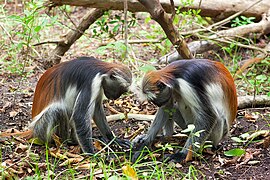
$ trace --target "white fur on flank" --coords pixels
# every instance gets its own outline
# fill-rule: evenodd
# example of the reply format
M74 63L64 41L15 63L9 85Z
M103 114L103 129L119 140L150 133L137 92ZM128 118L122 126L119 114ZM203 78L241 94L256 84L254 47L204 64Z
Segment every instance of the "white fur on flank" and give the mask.
M218 116L222 116L221 115L226 118L227 123L228 122L230 113L227 105L227 99L225 99L224 91L223 90L220 84L215 83L211 83L211 84L206 85L206 87L205 87L210 101L212 105L213 111L214 109L216 113Z
M54 102L49 105L44 109L36 116L34 117L32 122L31 122L29 126L30 128L34 127L35 123L41 118L45 111L46 112L49 108L56 109L59 107L63 107L63 102L59 101L58 102Z
M179 85L180 89L181 97L185 102L188 106L193 107L196 109L200 109L200 105L199 103L200 101L194 89L188 82L181 78L176 79L178 80Z
M32 122L30 123L29 127L32 128L35 124L49 108L54 109L63 108L65 104L66 105L70 105L67 107L72 107L71 104L74 104L75 98L77 94L77 88L75 86L69 86L67 90L64 99L59 100L54 102L52 102L36 116L34 117Z

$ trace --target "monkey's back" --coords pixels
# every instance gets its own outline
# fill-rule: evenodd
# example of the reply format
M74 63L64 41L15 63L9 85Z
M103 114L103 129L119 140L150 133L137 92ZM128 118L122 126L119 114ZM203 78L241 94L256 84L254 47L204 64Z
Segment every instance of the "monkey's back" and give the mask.
M91 95L91 84L93 79L97 74L101 75L109 71L112 67L107 65L110 63L103 62L92 57L80 57L80 58L73 60L61 63L50 68L42 75L38 82L35 90L33 103L32 108L32 116L33 118L38 115L41 111L51 103L58 101L64 96L68 89L72 86L79 92L81 88L88 88Z
M226 97L227 105L230 111L230 118L228 119L230 124L234 121L237 111L237 95L234 80L227 68L220 62L203 59L195 59L193 60L181 60L173 62L163 69L165 71L169 71L174 72L173 74L176 79L181 78L189 82L193 88L194 88L199 92L205 92L207 86L205 85L209 85L212 83L217 83L221 85L223 90Z

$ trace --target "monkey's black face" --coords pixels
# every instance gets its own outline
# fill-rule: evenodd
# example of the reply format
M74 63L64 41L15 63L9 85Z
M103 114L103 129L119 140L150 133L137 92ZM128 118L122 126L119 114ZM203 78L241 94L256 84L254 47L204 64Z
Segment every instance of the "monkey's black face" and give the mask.
M116 99L120 97L121 95L129 90L129 86L131 85L131 79L128 78L126 79L118 74L119 75L112 74L109 76L104 78L102 85L103 87L105 96L109 99Z
M170 100L172 93L170 88L163 83L162 82L158 82L153 85L151 85L149 84L143 87L143 92L146 96L148 100L152 102L156 105L160 107L164 105Z

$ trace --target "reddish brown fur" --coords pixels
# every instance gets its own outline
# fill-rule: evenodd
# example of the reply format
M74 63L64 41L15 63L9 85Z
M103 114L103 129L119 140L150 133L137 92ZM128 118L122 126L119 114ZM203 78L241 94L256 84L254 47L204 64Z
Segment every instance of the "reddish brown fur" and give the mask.
M48 84L48 80L53 78L55 77L51 77L52 72L58 70L59 65L57 65L49 69L43 74L39 80L35 90L33 103L32 108L32 118L34 118L36 116L46 107L53 101L53 98L56 98L54 94L54 86ZM60 84L60 78L57 82L57 90L60 90L59 86ZM59 98L60 92L56 92ZM46 99L44 98L47 97Z
M175 79L174 78L172 72L174 69L171 65L170 67L166 67L162 69L148 72L144 77L143 82L143 84L146 84L151 86L150 88L154 90L157 89L156 85L158 81L159 81L165 84L170 85L171 85L171 80Z
M49 82L52 83L56 80L52 80L57 77L52 77L53 72L58 71L62 68L61 64L59 64L49 69L43 74L39 80L35 90L34 98L32 108L32 119L36 116L43 110L51 103L54 101L59 100L60 96L60 79L61 75L59 76L58 76L56 88L56 92L55 93L54 85L49 84ZM121 70L124 73L131 75L127 67L121 64L113 63L109 63L101 61L99 61L99 64L94 64L98 67L99 66L103 68L107 69L108 72L112 70L113 68L117 68Z
M216 76L216 81L218 81L222 84L222 88L226 97L228 100L228 107L230 107L230 113L231 117L230 119L230 123L231 125L236 116L237 112L237 94L234 82L234 80L231 74L223 64L219 62L215 62L215 66L219 69L220 73L221 71L220 75L224 76L224 80L226 81L222 81L222 80L223 79L218 76Z

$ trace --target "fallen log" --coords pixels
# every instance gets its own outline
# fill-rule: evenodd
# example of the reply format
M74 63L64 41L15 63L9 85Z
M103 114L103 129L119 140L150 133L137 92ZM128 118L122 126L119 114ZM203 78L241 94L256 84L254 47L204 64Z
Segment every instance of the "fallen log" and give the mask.
M244 9L254 2L254 0L235 0L231 1L217 0L209 0L205 1L199 0L194 0L191 5L185 5L182 1L178 0L174 0L175 7L181 7L181 11L186 11L190 9L201 9L200 15L203 16L212 17L218 20L223 19L232 15ZM48 0L55 5L65 5L80 6L96 8L106 10L124 10L124 0ZM266 12L270 9L270 5L269 0L261 0L257 5L246 11L242 15L249 17L254 17L258 20L261 19L261 15ZM147 12L148 10L136 0L128 0L128 10L132 12ZM160 2L165 11L171 13L171 5L170 0L160 0Z
M225 43L227 42L231 43L233 39L241 37L245 37L251 33L260 33L260 35L262 35L270 33L270 11L266 14L264 14L262 19L260 22L246 25L240 26L226 30L220 31L213 35L209 36L207 40L201 40L195 41L188 43L188 47L190 50L192 54L198 54L214 49L219 46L215 43L218 42L216 41ZM168 54L164 56L159 59L158 63L165 63L174 61L179 59L183 59L178 53L177 51L173 51L173 52Z

